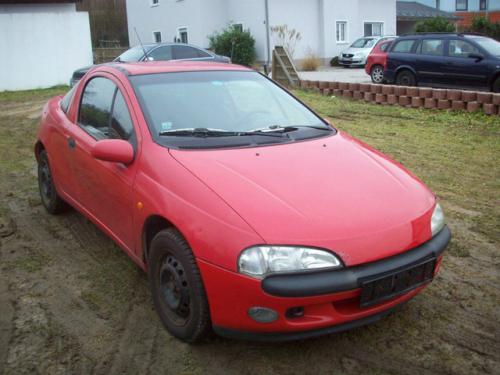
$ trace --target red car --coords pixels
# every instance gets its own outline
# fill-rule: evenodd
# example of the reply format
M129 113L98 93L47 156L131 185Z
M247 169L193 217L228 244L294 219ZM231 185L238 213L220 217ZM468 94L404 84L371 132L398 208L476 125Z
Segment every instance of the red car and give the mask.
M35 148L41 199L48 212L55 214L71 205L101 228L148 274L155 307L169 333L187 342L195 342L212 329L221 335L258 340L280 340L304 338L344 330L375 321L420 292L436 275L450 234L435 196L414 176L386 156L333 127L294 96L259 73L240 66L197 62L147 62L96 66L64 97L55 97L45 106Z
M365 68L366 73L370 76L373 83L380 84L384 82L384 72L386 68L387 60L387 50L390 45L395 38L385 39L378 43L373 49L369 56L368 56Z

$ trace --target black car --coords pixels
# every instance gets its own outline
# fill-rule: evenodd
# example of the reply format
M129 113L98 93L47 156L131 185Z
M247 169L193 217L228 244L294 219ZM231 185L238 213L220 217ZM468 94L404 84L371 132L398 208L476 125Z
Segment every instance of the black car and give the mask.
M230 63L231 59L227 57L218 55L204 49L192 45L179 43L155 43L132 47L113 60L115 62L124 62L157 61L182 60L211 61L225 63ZM74 72L70 81L70 86L73 87L93 66L88 66L83 68L79 69Z
M440 87L456 86L486 89L496 92L500 92L500 43L493 39L479 35L450 33L423 33L425 34L405 35L395 40L389 49L387 59L387 67L384 73L384 78L390 83L395 83L399 85L413 86L422 84Z

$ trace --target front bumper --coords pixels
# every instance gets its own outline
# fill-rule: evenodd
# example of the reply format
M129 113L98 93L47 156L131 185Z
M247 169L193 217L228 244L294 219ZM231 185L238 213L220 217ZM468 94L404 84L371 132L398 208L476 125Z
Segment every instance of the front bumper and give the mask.
M452 237L449 230L446 226L438 235L422 245L405 253L368 264L332 271L290 275L276 275L268 277L262 281L220 268L212 264L199 260L199 265L209 302L214 331L225 336L254 340L278 341L299 339L337 332L374 322L390 312L419 293L427 285L421 285L414 289L372 306L360 307L361 284L366 278L377 277L387 274L432 258L437 259L434 274L438 272L443 252ZM271 323L259 323L249 318L248 309L256 306L270 308L278 313L278 319ZM287 317L287 310L296 307L301 307L305 310L302 316L294 318Z
M366 63L366 59L349 59L339 58L338 63L343 66L364 66Z

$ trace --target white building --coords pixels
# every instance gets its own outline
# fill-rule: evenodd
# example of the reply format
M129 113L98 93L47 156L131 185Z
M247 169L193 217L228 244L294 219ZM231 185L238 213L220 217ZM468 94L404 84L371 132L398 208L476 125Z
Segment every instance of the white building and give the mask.
M143 43L149 42L182 40L203 47L208 47L208 36L230 24L241 24L244 29L249 29L256 40L258 58L264 62L267 58L266 15L266 3L268 3L269 26L286 25L290 28L294 28L301 33L302 39L296 46L294 58L301 59L312 53L326 60L336 55L349 44L361 36L382 34L389 35L396 35L396 0L127 0L127 11L130 45L138 44L135 27ZM270 41L272 49L275 40L271 34Z
M88 12L77 12L75 8L75 0L0 0L0 91L44 88L68 83L73 71L78 68L92 64L92 52Z

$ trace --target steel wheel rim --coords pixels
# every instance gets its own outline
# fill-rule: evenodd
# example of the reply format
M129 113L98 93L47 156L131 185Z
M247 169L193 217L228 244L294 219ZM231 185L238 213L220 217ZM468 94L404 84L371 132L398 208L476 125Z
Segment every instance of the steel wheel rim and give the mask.
M159 271L159 279L160 295L163 306L164 305L166 313L169 318L175 325L184 326L189 320L191 313L190 301L189 284L186 277L186 273L181 263L172 255L167 255L163 261Z
M379 83L383 81L383 70L379 67L375 67L372 72L372 79L377 83Z

